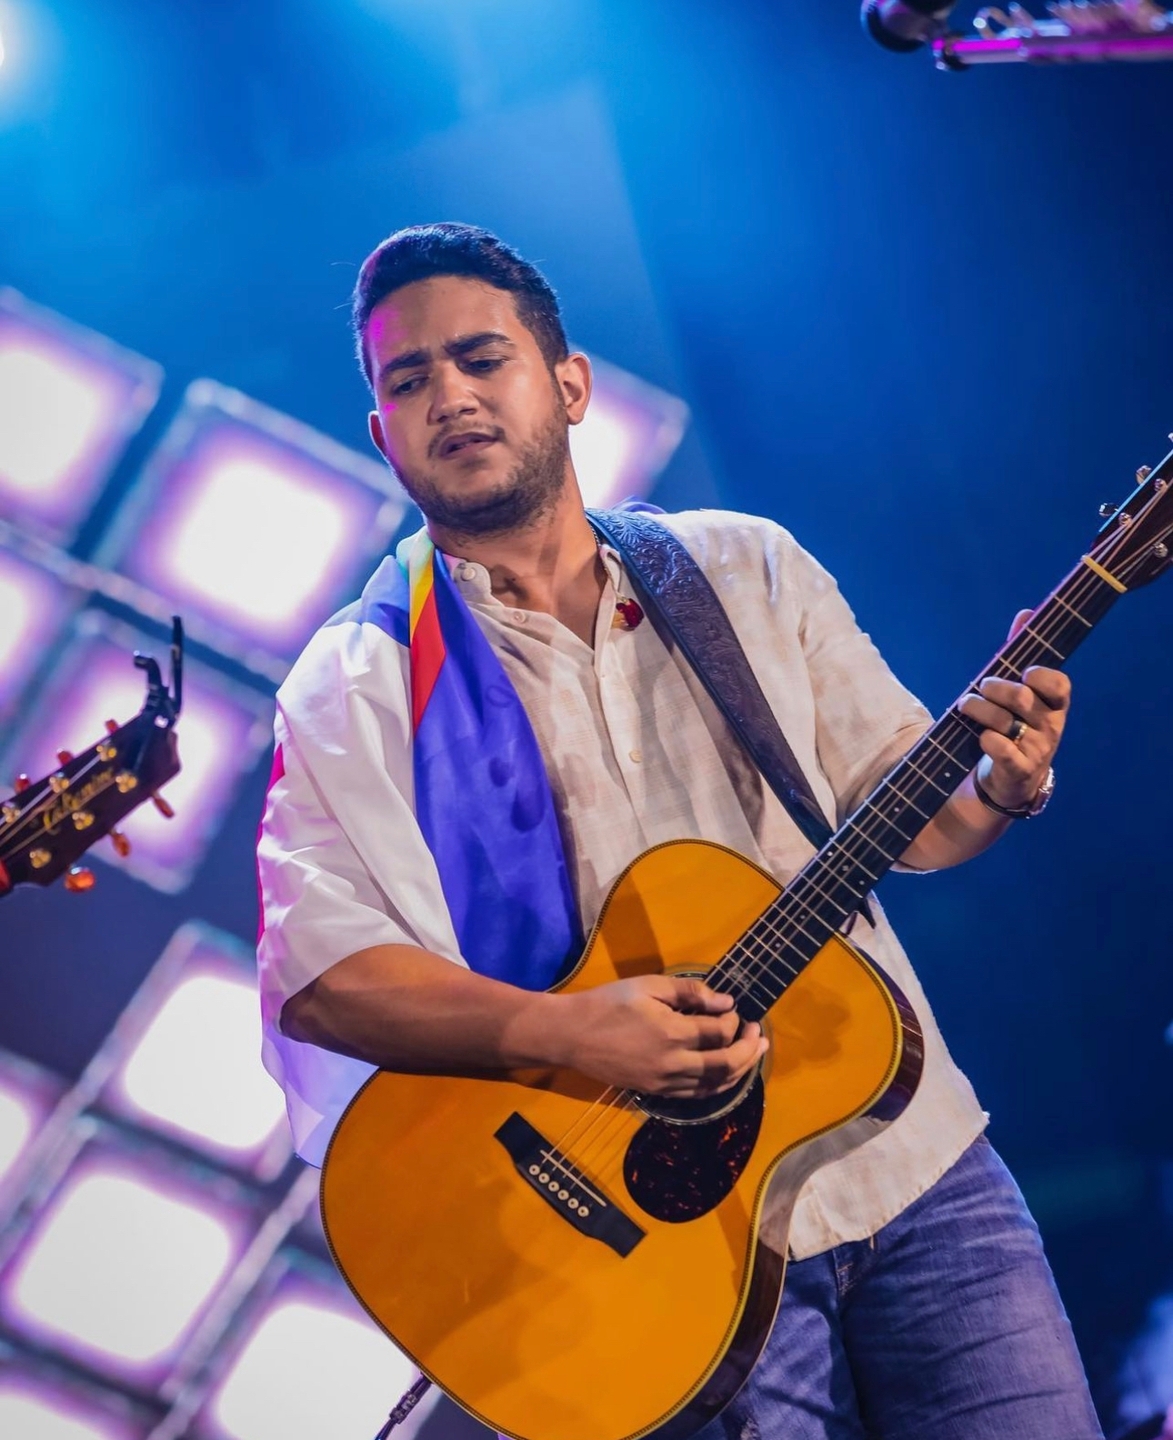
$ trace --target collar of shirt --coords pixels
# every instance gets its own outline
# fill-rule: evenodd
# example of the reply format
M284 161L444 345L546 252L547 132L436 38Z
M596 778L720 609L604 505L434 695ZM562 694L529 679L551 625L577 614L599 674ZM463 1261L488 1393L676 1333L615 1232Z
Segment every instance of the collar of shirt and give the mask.
M478 604L500 605L506 608L501 600L492 593L490 574L486 567L476 562L444 554L443 558L455 583L466 602L471 605ZM599 553L614 591L618 595L626 595L625 572L618 552L608 545L600 545Z

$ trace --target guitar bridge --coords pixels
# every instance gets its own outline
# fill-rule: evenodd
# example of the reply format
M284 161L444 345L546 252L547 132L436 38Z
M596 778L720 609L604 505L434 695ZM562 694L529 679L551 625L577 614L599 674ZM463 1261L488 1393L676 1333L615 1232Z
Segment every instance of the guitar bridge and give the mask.
M568 1159L515 1111L495 1132L495 1136L510 1156L519 1175L558 1214L580 1232L605 1244L621 1257L627 1257L646 1233L615 1205L590 1186Z

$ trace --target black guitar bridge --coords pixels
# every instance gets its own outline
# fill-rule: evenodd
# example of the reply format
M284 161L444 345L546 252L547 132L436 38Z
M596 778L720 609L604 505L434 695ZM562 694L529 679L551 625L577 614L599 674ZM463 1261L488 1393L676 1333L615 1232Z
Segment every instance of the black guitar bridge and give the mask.
M622 1257L627 1257L646 1233L615 1205L596 1191L564 1156L518 1113L514 1112L494 1133L512 1159L519 1175L564 1219L580 1232L605 1244Z

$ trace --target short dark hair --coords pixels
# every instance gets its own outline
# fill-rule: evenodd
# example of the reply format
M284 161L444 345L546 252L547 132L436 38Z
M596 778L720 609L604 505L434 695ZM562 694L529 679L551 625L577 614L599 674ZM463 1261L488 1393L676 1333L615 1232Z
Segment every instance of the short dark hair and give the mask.
M550 369L570 353L555 291L538 269L486 229L454 222L442 222L403 228L382 241L361 265L352 300L352 321L358 358L369 384L372 378L364 346L365 330L373 309L388 295L413 282L439 276L458 276L478 279L514 296L518 318L534 337Z

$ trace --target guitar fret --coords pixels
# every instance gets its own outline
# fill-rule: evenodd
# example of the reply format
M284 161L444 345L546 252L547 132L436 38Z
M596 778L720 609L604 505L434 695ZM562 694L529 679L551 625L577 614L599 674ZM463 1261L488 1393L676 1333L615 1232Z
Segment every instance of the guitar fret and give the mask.
M1052 598L1059 605L1065 609L1077 620L1089 630L1092 628L1095 622L1087 620L1078 610L1067 602L1060 593L1056 592Z
M1028 634L1037 641L1061 662L1066 659L1065 653L1044 640L1031 626L1025 625L1021 633Z

